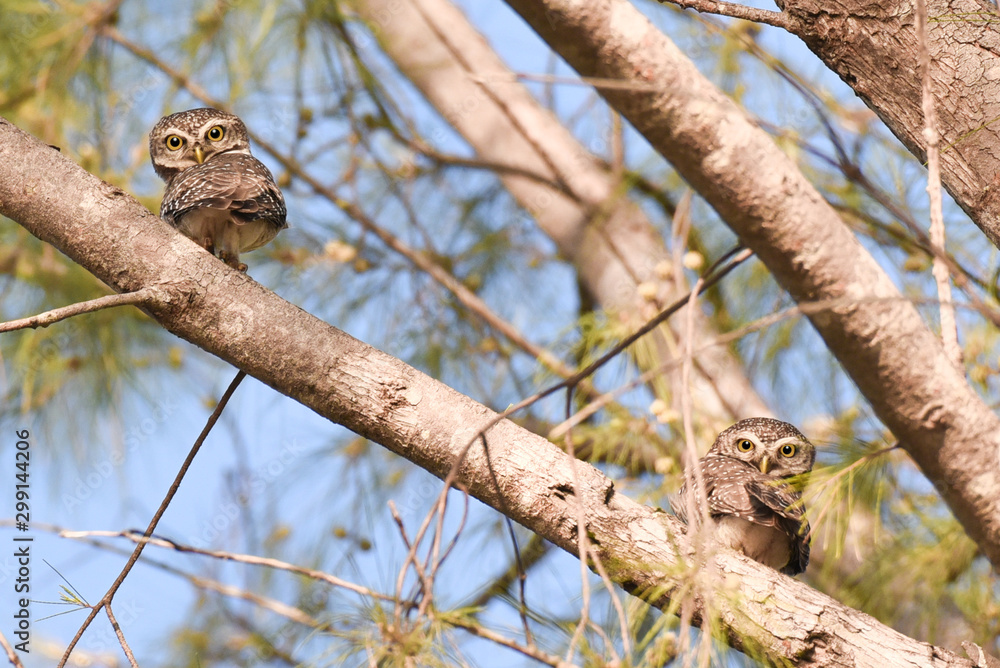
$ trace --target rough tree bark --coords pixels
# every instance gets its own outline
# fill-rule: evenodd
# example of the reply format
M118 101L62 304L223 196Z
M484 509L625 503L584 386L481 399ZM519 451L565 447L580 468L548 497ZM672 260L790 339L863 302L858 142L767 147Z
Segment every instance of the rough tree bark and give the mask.
M502 167L496 171L504 186L556 244L561 255L575 265L580 281L596 303L634 328L649 320L657 309L639 293L640 284L656 285L660 305L671 303L688 291L686 286L677 284L672 271L666 277L657 271L672 259L662 235L638 206L624 194L622 180L583 147L561 123L531 95L459 9L449 0L366 0L352 5L369 25L387 55L449 123L465 138L484 162ZM752 387L740 364L725 347L715 347L698 355L690 389L702 423L715 432L720 423L771 412ZM673 328L656 333L657 355L637 362L648 369L680 356L681 330ZM695 325L697 341L713 341L718 334L700 313ZM679 392L679 373L674 375L674 393ZM517 175L524 170L540 178Z
M940 135L942 182L955 199L994 244L1000 247L1000 152L996 148L1000 143L1000 36L994 7L978 0L929 0L929 36L935 104ZM916 33L914 6L911 0L776 0L788 20L788 29L797 36L852 88L916 157L925 160L924 120L921 105L921 80L918 67L918 37Z
M624 115L705 199L767 266L780 285L799 303L832 301L839 305L808 317L885 425L890 428L995 567L1000 569L1000 421L949 361L939 341L885 273L792 162L736 104L707 80L672 42L626 0L602 0L583 4L567 0L506 0L556 52L563 56L581 75L635 83L634 91L622 86L600 91L607 101Z
M438 476L445 477L467 441L495 414L480 404L399 361L330 326L208 255L120 190L97 179L59 153L0 118L0 213L17 221L37 237L55 246L120 293L153 287L160 295L146 305L146 311L168 330L231 363L325 417L379 443ZM681 526L675 519L614 492L613 482L591 466L573 459L544 439L503 420L486 433L490 465L483 447L477 444L461 464L457 481L476 497L571 553L576 554L577 498L584 506L590 536L615 580L628 590L645 594L655 606L666 607L668 593L678 584L676 543ZM973 666L972 662L941 649L906 637L798 582L732 552L716 556L718 567L738 577L718 580L736 591L714 597L731 643L738 647L749 641L773 656L816 666Z

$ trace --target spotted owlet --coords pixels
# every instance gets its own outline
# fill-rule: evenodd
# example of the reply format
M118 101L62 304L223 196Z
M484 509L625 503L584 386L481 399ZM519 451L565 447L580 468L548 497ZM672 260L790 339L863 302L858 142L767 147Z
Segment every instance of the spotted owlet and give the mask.
M795 427L785 422L768 418L748 418L740 421L720 433L710 450L699 462L707 496L709 513L715 525L716 541L791 576L805 571L809 559L809 525L805 517L800 493L789 485L786 478L810 471L815 461L815 448ZM685 483L677 497L671 500L671 506L678 518L687 523L687 496L689 492ZM693 507L701 508L696 498Z
M235 115L212 108L200 108L172 114L161 119L149 133L150 153L155 172L167 183L160 211L161 217L211 253L235 268L245 272L247 266L239 261L239 254L256 249L271 241L285 225L286 211L283 197L270 172L262 163L251 155L248 134L244 123Z

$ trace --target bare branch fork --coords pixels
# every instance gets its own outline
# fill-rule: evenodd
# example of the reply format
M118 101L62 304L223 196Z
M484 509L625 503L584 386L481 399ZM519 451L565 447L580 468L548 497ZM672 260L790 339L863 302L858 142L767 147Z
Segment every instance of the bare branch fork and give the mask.
M401 362L349 336L287 302L243 274L225 267L116 187L109 186L7 122L0 119L0 212L62 251L119 292L134 292L151 285L170 286L165 298L147 306L148 313L170 331L216 355L331 420L407 458L440 478L447 478L465 445L480 430L475 426L495 421L495 412ZM482 449L471 448L454 477L469 493L570 553L576 555L576 505L585 506L589 538L610 577L628 591L640 593L656 607L672 609L666 594L683 582L680 559L674 547L683 529L674 518L616 493L613 482L586 462L573 463L556 445L504 419L488 430L492 476ZM717 613L726 621L729 642L741 647L748 637L766 653L813 665L969 665L948 652L908 638L798 582L728 551L715 557L720 569L736 577L720 578L720 586L735 586L735 591L714 598ZM776 610L796 611L796 623L792 629Z
M138 560L147 543L143 540L138 542L122 571L100 601L96 603L76 634L67 647L57 667L63 668L83 634L103 608L106 612L131 666L138 668L135 658L113 614L112 605L113 598ZM144 539L150 538L164 513L169 506L190 466L211 430L214 426L235 390L246 376L245 372L240 370L221 398L202 431L188 453L167 493L143 534Z

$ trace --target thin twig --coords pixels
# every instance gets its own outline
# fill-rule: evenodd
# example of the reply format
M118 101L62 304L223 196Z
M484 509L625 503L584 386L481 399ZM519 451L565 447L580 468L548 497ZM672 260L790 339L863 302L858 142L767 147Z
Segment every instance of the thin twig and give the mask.
M690 392L690 379L693 362L693 331L694 312L697 306L697 297L703 286L703 279L699 279L690 292L686 322L686 333L682 360L681 383L681 407L686 459L684 470L686 495L678 501L686 505L686 515L689 519L687 533L687 540L693 544L696 554L700 555L703 548L708 549L707 537L710 523L706 487L699 463L699 458L694 436L692 405L692 398ZM692 619L694 599L685 595L681 604L681 621L682 635L681 652L685 654L684 667L690 666L691 654L687 651L691 635L686 630Z
M240 370L223 395L188 454L169 489L143 535L148 538L152 535L159 521L174 497L183 479L199 450L233 394L246 375L244 371ZM146 544L145 542L139 542L123 569L102 599L95 605L66 649L57 667L64 668L74 648L102 608L108 606L139 558Z
M2 646L12 666L16 668L24 668L23 664L1 631L0 633L0 646Z
M443 532L443 512L439 519L431 549L428 555L425 568L428 574L428 589L432 590L437 573L445 561L455 548L464 529L468 518L470 496L467 492L462 495L464 500L462 517L451 539L445 547L442 554L440 537ZM423 613L432 599L430 592L427 597L421 602L418 614Z
M394 598L342 579L327 573L267 557L197 548L159 537L147 537L135 531L82 531L60 530L58 536L75 540L96 537L122 537L137 543L145 543L183 553L197 554L217 559L276 569L298 574L319 581L354 592L360 595L388 601Z
M514 550L514 567L516 571L518 586L518 611L526 641L529 646L534 646L534 638L529 625L528 610L526 595L527 569L517 539L512 520L506 514L504 519ZM545 554L543 549L539 554ZM532 539L538 536L533 534Z
M220 582L212 579L192 575L188 578L194 586L226 596L247 601L296 623L313 629L324 630L329 628L329 624L319 620L296 607L269 597L259 595L236 586Z
M626 660L630 660L632 650L627 616L615 586L597 553L596 549L592 548L591 551L594 565L606 587L613 606L618 617L621 635L623 650ZM609 647L617 660L617 656L614 649L613 643L609 643Z
M52 324L74 316L109 308L121 306L146 304L152 300L156 293L156 289L147 287L134 292L108 295L48 311L32 316L6 322L0 323L0 333L29 328L47 327Z
M140 668L126 640L123 632L117 620L114 615L110 601L103 606L106 613L122 648L132 668Z
M591 552L587 526L585 506L580 487L580 481L571 430L566 432L565 445L572 476L572 495L576 502L575 512L576 516L576 533L581 582L581 594L582 604L579 621L576 626L565 655L565 661L571 661L577 645L589 620L589 611L591 602L588 563L588 556ZM572 402L572 388L568 388L566 399L566 408L567 416L571 412Z
M477 624L468 622L464 620L448 618L444 620L450 625L467 631L477 636L488 640L518 652L532 659L556 668L574 668L575 664L568 663L556 656L545 653L533 645L529 646L521 645L510 639Z
M685 9L693 9L698 12L719 15L773 26L792 32L790 19L785 13L754 8L743 5L715 0L656 0L661 4L673 4Z
M517 83L523 81L549 83L607 90L625 90L635 92L655 92L661 89L654 84L643 84L619 79L579 76L566 76L515 72L484 75L473 75L469 77L471 81L489 85L508 83Z
M923 136L925 140L928 168L928 181L926 189L929 196L930 214L930 238L932 246L940 249L940 255L945 253L945 231L942 210L939 136L932 86L931 58L929 44L926 0L916 0L916 26L921 77L922 107L924 118ZM936 283L940 304L939 313L942 342L947 356L957 369L962 370L962 351L958 341L957 322L955 316L948 265L939 258L939 253L935 252L932 259L932 272Z
M448 495L442 495L437 498L439 502L431 512L436 515L437 520L426 559L424 561L424 572L426 576L424 580L424 593L417 612L418 616L424 616L428 611L433 599L433 587L434 573L436 569L436 561L435 557L439 550L440 543L447 506ZM414 550L418 547L415 543ZM464 525L464 516L462 524Z
M284 562L266 558L187 548L162 538L146 538L138 532L92 531L69 531L54 525L43 524L41 527L60 536L87 542L101 549L116 550L113 546L98 541L93 537L125 537L137 543L141 542L182 552L188 552L240 562L270 566L303 574L310 577L316 576L317 572L291 565L286 569ZM294 622L316 629L326 629L327 625L293 606L214 580L193 574L154 559L147 558L144 563L187 580L192 586L229 597L248 601ZM393 600L391 596L370 592L371 596L385 600ZM330 580L320 573L316 580ZM292 665L298 665L293 660Z
M522 611L526 609L523 590L526 571L538 563L550 552L552 544L533 533L529 538L527 544L515 553L515 563L494 579L490 585L484 587L481 594L468 603L468 607L485 608L495 597L504 595L515 580L520 583L521 593ZM509 531L513 531L512 526ZM512 540L516 545L516 540Z
M407 556L397 576L396 593L394 600L396 604L394 614L394 625L398 630L402 626L402 612L401 603L403 599L402 587L405 581L405 575L411 562L421 584L425 581L422 566L415 558L415 552L414 543L410 541L406 531L404 522L399 514L393 501L389 500L388 505L391 515L398 528L400 536L408 552ZM415 601L418 596L413 596Z
M514 552L514 562L518 583L518 612L524 633L525 641L528 646L534 646L534 638L530 628L526 593L527 583L527 572L523 561L516 534L510 517L511 513L504 500L502 494L498 494L498 505L502 514ZM486 466L494 486L499 492L501 485L493 466L493 461L488 452L488 442L484 436L483 441ZM537 534L533 534L533 540L537 538Z

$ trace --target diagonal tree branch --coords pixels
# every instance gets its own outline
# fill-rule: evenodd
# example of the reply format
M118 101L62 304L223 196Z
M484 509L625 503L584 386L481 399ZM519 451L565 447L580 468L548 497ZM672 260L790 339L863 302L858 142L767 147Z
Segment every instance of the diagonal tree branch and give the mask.
M134 305L141 306L156 297L156 292L154 288L145 288L135 293L113 294L51 310L32 316L0 323L0 333L29 328L47 327L52 324L71 317L108 308L126 305Z
M780 285L799 302L848 298L853 305L808 317L880 418L890 428L995 567L1000 569L1000 420L969 386L912 304L904 300L887 275L794 164L736 104L707 80L672 42L626 0L608 0L582 5L566 0L506 0L545 40L583 76L614 78L648 87L654 81L660 91L601 90L609 103L625 116L715 209L740 238L764 262Z
M244 274L226 267L120 190L92 176L57 152L0 118L0 213L13 219L42 240L51 243L119 292L134 292L152 284L161 287L165 295L148 310L166 329L227 361L325 417L387 447L441 478L448 475L465 443L496 414L480 404L399 361L355 339L285 301ZM662 609L670 610L670 595L684 580L676 548L682 527L674 518L615 493L613 482L591 466L570 457L544 439L504 419L486 432L490 465L481 446L472 447L454 479L474 496L572 554L576 554L577 503L583 503L590 539L615 582ZM753 646L772 656L818 666L972 666L970 662L941 649L910 639L800 583L732 552L717 556L719 571L735 575L718 583L728 594L714 597L730 643L737 647Z
M943 185L994 245L1000 246L1000 154L995 149L1000 139L1000 78L996 67L1000 53L1000 26L993 6L979 0L933 0L927 2L930 58L935 64L932 87L941 151L941 177ZM788 28L851 87L915 156L926 161L926 144L919 64L920 43L912 0L890 0L876 3L864 0L776 0L788 20Z

